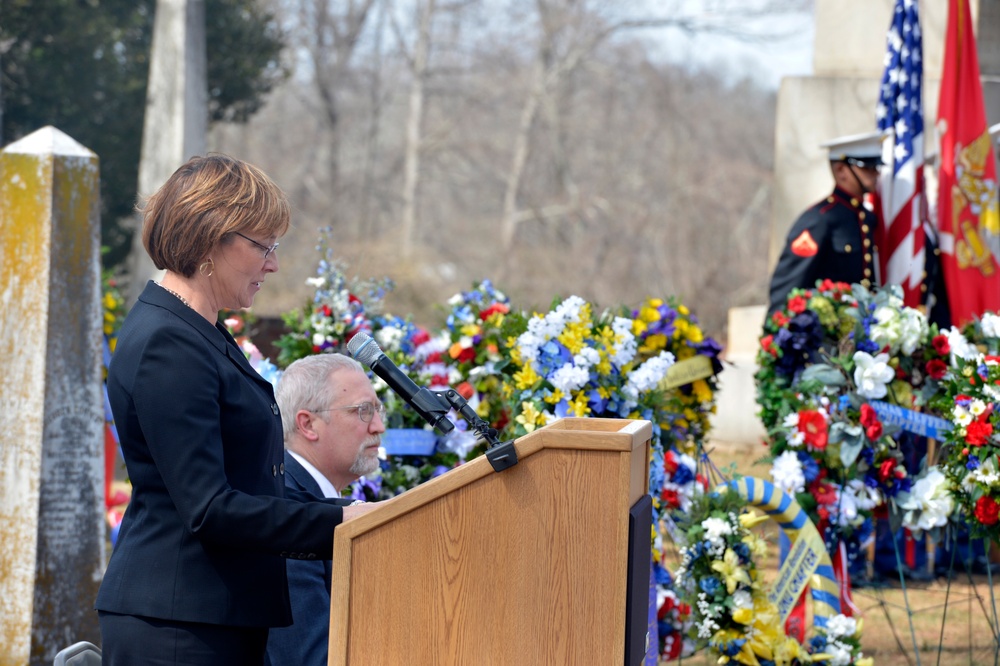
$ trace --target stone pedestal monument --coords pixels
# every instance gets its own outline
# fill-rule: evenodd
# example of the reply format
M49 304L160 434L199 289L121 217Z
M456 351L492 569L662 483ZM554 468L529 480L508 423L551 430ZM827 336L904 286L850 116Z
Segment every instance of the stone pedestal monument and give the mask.
M876 131L875 111L886 51L886 39L895 0L816 0L813 75L784 78L778 94L775 147L775 185L770 233L769 264L773 271L788 231L801 212L827 195L834 188L826 150L819 145L835 137ZM756 442L765 434L757 416L752 376L755 371L755 356L766 306L734 309L730 314L727 359L731 363L720 377L719 409L713 423L713 436L723 441ZM924 60L924 110L927 155L937 153L936 120L948 14L948 0L919 0ZM1000 0L970 0L972 17L977 27L977 43L984 94L990 124L1000 123ZM934 196L933 170L928 170L928 196ZM761 303L767 303L767 292L760 294Z
M47 126L0 151L0 358L6 359L0 394L0 665L51 664L57 650L81 640L99 643L98 619L93 604L106 562L104 499L102 368L101 348L99 183L98 156L57 129Z
M894 5L894 0L817 0L815 12L815 37L812 76L783 78L778 97L775 148L775 180L769 257L772 268L784 244L785 235L801 212L828 194L833 186L826 152L819 144L835 137L876 131L875 111L884 64L885 43ZM929 156L937 152L936 120L948 14L948 2L944 0L920 0L918 4L923 40L925 146ZM972 16L977 28L977 42L984 95L990 124L1000 122L1000 0L970 0Z

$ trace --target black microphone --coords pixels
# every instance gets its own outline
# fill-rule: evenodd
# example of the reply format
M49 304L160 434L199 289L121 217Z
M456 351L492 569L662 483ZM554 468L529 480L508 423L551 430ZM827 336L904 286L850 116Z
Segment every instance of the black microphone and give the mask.
M451 408L449 402L427 388L419 387L385 355L376 342L369 335L359 332L354 335L348 343L347 348L352 357L369 368L385 382L391 389L411 406L424 420L442 433L448 433L454 429L454 424L446 417Z

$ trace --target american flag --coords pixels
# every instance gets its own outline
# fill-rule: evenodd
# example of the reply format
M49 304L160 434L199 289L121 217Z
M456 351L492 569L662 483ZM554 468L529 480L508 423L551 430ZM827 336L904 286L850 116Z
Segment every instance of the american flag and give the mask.
M887 134L883 147L884 165L881 180L882 227L877 238L883 284L898 284L903 287L905 305L916 306L922 304L921 289L924 267L926 204L924 198L924 129L922 95L922 41L916 0L896 0L891 24L888 32L884 71L876 113L877 127Z

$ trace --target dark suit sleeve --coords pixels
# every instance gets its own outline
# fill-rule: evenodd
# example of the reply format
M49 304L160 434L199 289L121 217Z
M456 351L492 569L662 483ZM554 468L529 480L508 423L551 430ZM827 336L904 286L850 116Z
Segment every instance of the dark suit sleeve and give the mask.
M273 477L269 457L275 444L265 434L272 430L274 417L268 398L252 382L240 381L238 370L220 365L197 333L170 326L150 334L130 383L134 412L157 473L185 528L205 542L277 554L287 557L314 557L331 552L333 528L342 520L342 508L331 501L300 502L276 496L282 494L281 480ZM280 457L280 426L277 453Z
M268 639L267 651L270 662L274 666L321 666L327 664L328 658L330 591L329 571L330 561L312 561L288 560L287 567L289 594L292 605L293 622L290 626L271 630Z

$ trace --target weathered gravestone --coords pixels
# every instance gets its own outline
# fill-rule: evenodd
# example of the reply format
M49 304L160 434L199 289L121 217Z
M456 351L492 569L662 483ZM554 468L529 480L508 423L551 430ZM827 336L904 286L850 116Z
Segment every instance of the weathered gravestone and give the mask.
M98 156L57 129L48 126L0 150L0 354L4 369L0 392L0 665L51 664L57 650L81 639L99 643L99 629L93 603L105 564L106 553L103 502L102 430L103 426L100 294Z

